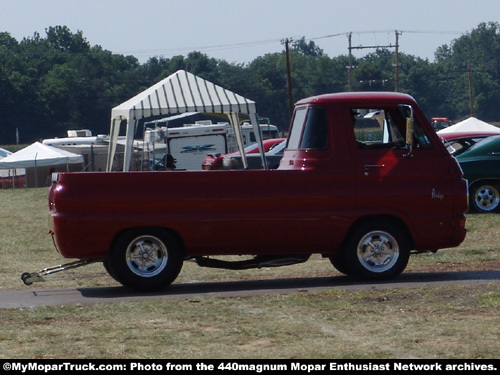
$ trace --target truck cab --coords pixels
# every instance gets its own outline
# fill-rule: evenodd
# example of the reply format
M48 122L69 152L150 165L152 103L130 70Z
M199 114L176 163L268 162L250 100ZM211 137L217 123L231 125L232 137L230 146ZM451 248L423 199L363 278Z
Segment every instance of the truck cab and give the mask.
M408 230L415 249L419 251L433 250L450 241L459 244L465 236L465 221L464 212L468 209L465 197L466 182L462 177L462 172L457 162L452 159L411 96L397 93L340 93L308 98L298 102L295 109L287 145L279 169L328 172L336 182L330 185L340 202L350 201L350 211L356 212L356 220L364 220L369 217L378 217L397 221Z

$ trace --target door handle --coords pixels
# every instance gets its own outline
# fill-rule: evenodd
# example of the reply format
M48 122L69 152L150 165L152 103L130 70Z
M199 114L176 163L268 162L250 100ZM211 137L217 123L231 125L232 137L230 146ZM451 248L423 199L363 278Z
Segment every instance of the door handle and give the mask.
M364 174L365 176L369 176L369 170L372 169L380 169L386 166L384 165L386 164L368 164L364 166L365 171Z

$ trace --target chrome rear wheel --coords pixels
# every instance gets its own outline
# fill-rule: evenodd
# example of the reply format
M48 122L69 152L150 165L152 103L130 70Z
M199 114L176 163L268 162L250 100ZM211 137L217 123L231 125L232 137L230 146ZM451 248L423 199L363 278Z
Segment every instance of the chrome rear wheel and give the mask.
M132 240L126 250L125 256L128 268L135 274L141 277L153 277L161 273L167 265L168 261L168 253L166 245L158 237L150 235L143 235Z
M161 289L166 287L172 283L178 275L181 269L183 262L183 252L178 240L169 232L159 229L142 229L140 230L132 230L122 234L117 240L114 246L105 262L108 272L112 277L123 285L131 288L146 291Z

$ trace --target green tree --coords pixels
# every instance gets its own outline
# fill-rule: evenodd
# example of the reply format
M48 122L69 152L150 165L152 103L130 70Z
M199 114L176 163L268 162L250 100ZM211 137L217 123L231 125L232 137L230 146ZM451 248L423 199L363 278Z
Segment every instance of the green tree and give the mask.
M300 39L292 42L292 50L294 50L299 53L305 56L319 57L324 56L324 51L315 44L312 40L308 42L305 41L305 36Z
M439 48L436 54L437 63L443 72L449 88L445 100L450 103L450 108L456 108L457 111L455 115L458 118L468 117L472 114L486 121L492 121L500 119L500 109L497 105L500 101L500 25L494 21L490 23L481 23L477 28L453 41L450 46L446 45ZM473 105L468 104L472 101ZM472 96L468 93L472 92Z

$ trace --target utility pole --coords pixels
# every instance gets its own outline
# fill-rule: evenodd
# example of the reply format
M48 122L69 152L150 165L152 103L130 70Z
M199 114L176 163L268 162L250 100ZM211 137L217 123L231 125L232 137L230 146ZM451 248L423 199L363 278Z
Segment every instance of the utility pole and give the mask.
M468 80L469 92L470 112L470 116L473 117L474 117L474 112L473 95L472 76L472 71L470 65L471 64L467 64Z
M352 91L352 71L353 67L352 62L352 32L351 32L347 35L348 37L349 48L348 46L349 54L349 65L347 66L348 72L348 77L349 91Z
M402 33L396 30L395 33L396 42L395 47L395 65L394 63L395 71L395 92L399 92L399 37Z
M352 70L354 67L352 64L352 49L367 49L390 48L395 48L395 64L393 64L395 68L395 91L398 91L399 75L399 36L403 33L396 31L396 44L395 46L391 44L387 45L376 45L362 46L352 47L352 32L347 34L348 38L349 46L348 48L349 52L349 64L346 68L348 69L349 91L352 91Z
M292 118L293 112L293 100L292 93L291 72L290 64L289 49L289 43L293 40L288 38L284 40L282 40L282 44L285 44L286 62L287 75L288 93L288 97L289 107L290 119Z

